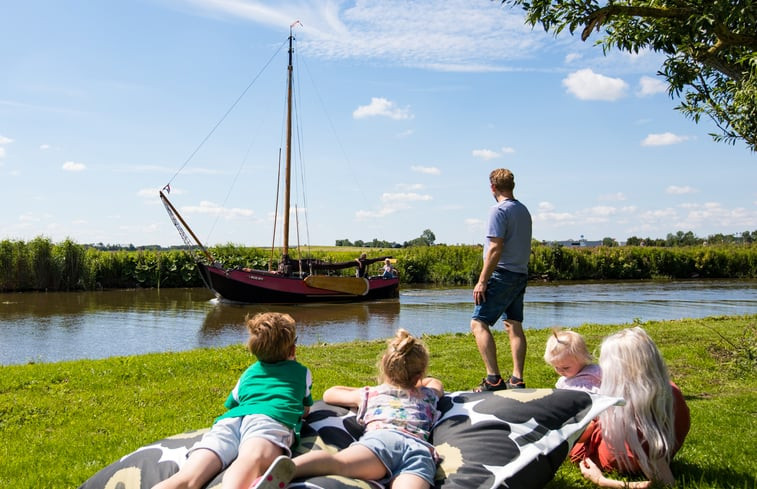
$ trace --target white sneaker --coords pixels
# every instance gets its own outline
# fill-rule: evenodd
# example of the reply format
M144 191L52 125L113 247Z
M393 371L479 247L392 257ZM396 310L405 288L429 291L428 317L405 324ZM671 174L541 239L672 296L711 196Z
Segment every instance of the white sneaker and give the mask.
M294 476L295 470L295 465L291 458L281 455L274 460L269 467L266 472L251 485L249 489L285 489Z

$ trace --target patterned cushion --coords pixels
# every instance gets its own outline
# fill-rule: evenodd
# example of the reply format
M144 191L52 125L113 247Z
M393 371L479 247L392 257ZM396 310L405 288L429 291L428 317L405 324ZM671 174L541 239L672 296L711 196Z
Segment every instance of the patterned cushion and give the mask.
M621 400L569 390L537 389L521 389L484 393L458 392L445 395L438 406L443 415L433 430L433 442L443 459L437 472L436 489L485 487L540 488L548 482L565 459L570 447L592 419L602 411ZM123 489L146 489L175 473L186 459L186 452L208 429L204 429L170 437L141 448L94 474L78 489L102 489L116 487ZM294 451L295 455L314 449L335 451L344 448L361 435L362 429L356 421L355 414L347 409L317 401L303 426L301 442ZM306 481L295 481L289 487L315 489L345 489L350 488L381 489L381 485L371 481L363 481L334 476L310 478ZM218 474L205 488L212 489L221 487L222 474Z

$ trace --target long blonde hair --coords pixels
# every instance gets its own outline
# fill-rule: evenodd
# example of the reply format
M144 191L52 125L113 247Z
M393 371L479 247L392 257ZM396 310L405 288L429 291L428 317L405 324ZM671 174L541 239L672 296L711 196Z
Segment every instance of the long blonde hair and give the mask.
M601 346L599 364L602 370L601 394L625 398L625 406L610 408L599 416L603 437L612 449L620 465L619 469L628 471L634 468L625 449L627 445L643 473L651 480L660 480L661 476L657 470L658 464L653 462L663 460L669 465L675 445L673 398L669 375L664 361L655 343L641 327L636 327L623 330L604 339Z
M412 336L406 329L399 328L394 337L387 341L387 348L379 363L379 383L387 382L406 389L413 388L419 379L426 371L429 359L429 353L423 342Z

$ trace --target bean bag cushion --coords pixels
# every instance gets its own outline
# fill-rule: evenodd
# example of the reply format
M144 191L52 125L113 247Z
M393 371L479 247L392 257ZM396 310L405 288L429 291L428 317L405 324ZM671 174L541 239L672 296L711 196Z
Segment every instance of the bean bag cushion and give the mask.
M573 444L593 418L606 409L622 400L572 390L550 389L519 389L494 392L475 393L466 391L446 394L440 401L439 410L443 413L432 432L433 442L443 459L437 471L435 488L439 489L491 487L524 488L541 488L552 479ZM184 462L189 449L207 429L172 436L143 447L102 469L81 485L79 489L146 489L175 473ZM301 441L294 451L295 455L311 450L338 450L346 447L361 435L362 429L351 410L317 401L303 425ZM327 489L345 489L349 488L382 489L376 482L350 479L336 476L326 476L294 481L290 488ZM222 472L208 483L206 488L213 489L221 487Z

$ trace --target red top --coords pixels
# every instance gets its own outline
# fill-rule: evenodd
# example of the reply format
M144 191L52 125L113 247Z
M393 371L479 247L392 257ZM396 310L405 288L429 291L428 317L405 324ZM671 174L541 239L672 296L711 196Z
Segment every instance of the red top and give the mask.
M576 443L570 452L569 457L572 462L577 463L586 458L592 459L603 471L620 470L619 462L609 445L603 440L602 431L599 423L596 419L591 422L582 436L581 441ZM690 413L680 389L677 385L671 382L671 387L673 395L674 431L676 440L671 457L680 449L690 428ZM635 473L641 471L631 451L626 447L627 453L633 467L630 472Z

